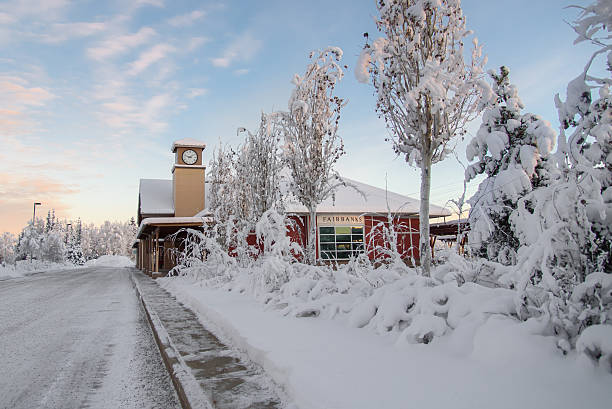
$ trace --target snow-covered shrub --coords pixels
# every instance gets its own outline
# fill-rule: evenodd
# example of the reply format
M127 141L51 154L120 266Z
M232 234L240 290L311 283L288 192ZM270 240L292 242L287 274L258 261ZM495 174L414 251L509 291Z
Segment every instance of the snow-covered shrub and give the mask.
M394 216L388 210L386 220L378 220L371 228L365 239L365 247L367 256L376 259L376 261L391 265L393 269L400 273L407 271L408 268L405 262L409 262L414 266L416 264L413 256L407 257L405 253L413 249L404 249L404 254L400 253L400 244L398 240L398 235L403 234L409 234L413 233L410 226L400 222L400 215Z
M373 290L372 294L356 302L348 315L348 321L351 326L369 328L380 334L394 333L398 343L429 343L435 338L446 334L461 326L473 327L484 322L490 314L512 315L514 311L513 291L499 288L489 288L473 283L458 285L455 280L444 283L432 278L413 275L399 279Z
M169 275L179 275L188 276L203 281L210 281L214 283L226 283L231 279L233 271L237 266L236 258L229 255L226 247L223 243L219 232L223 232L223 226L215 225L205 224L202 231L191 229L183 229L171 236L174 244L175 250L172 255L175 259L176 266L169 273Z
M279 289L283 284L287 283L292 275L293 265L295 261L295 256L302 253L302 250L298 243L292 242L287 233L288 231L287 226L290 222L284 214L280 213L275 209L271 209L263 213L256 225L256 236L263 249L261 256L254 263L252 267L254 274L254 284L257 288L258 293L263 292L268 292Z
M472 205L469 217L470 229L468 236L468 242L473 254L506 265L516 264L516 252L519 247L519 241L510 223L510 215L516 209L518 200L533 189L548 184L550 179L550 174L554 169L547 160L549 154L554 144L555 133L548 122L531 113L521 113L524 106L519 97L517 89L509 80L509 70L505 67L501 67L500 74L490 73L493 80L493 89L495 96L483 114L482 123L477 133L468 146L466 152L468 161L478 160L466 169L466 180L470 181L480 174L486 174L487 178L481 182L476 193L467 201Z

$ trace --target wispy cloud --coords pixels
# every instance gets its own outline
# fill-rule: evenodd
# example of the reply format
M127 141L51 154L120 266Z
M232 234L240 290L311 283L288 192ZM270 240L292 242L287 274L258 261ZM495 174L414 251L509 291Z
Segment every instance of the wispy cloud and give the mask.
M116 35L104 40L95 46L88 49L87 54L89 57L95 60L102 60L114 57L118 55L123 54L132 49L147 43L156 35L156 31L149 27L143 27L137 32L132 34Z
M191 88L190 90L189 88L187 95L186 95L188 99L196 98L196 97L204 95L208 93L208 91L207 89L199 88Z
M187 51L191 52L198 48L204 44L210 41L211 40L205 37L193 37L188 41L187 46Z
M249 33L244 33L233 41L224 51L220 57L211 59L213 66L226 68L236 61L248 61L258 52L262 45L262 42L258 39L253 37L253 35Z
M138 6L148 5L157 7L162 8L165 6L165 5L163 0L136 0L135 3Z
M19 77L5 76L0 76L0 102L1 106L14 106L18 107L29 106L41 106L51 99L56 98L53 94L47 90L41 87L28 87L28 82L24 79Z
M186 14L176 16L168 20L168 24L175 27L184 27L189 26L193 24L197 21L203 18L207 14L200 10L195 10L191 12Z
M24 17L35 17L44 20L56 18L69 4L69 0L46 0L42 1L38 0L13 0L8 2L0 4L0 13L8 15L14 20L18 20Z
M243 68L242 69L238 69L234 71L234 74L238 76L240 76L248 74L250 71L249 69Z
M129 75L135 75L139 74L146 69L151 65L160 60L166 58L168 54L176 50L174 47L168 44L157 44L151 48L141 53L137 60L130 64Z
M60 43L73 38L86 37L102 33L110 29L110 24L106 22L75 22L73 23L55 23L45 32L41 34L32 34L32 36L37 38L46 43Z
M155 133L161 132L167 128L167 121L171 108L176 105L176 101L173 95L169 93L161 93L153 96L144 101L127 96L117 96L110 102L105 102L101 104L98 114L101 121L108 126L119 131L134 128L146 129L148 132Z
M14 23L18 20L13 16L9 14L4 12L0 12L0 24L6 25Z
M11 76L0 76L0 135L6 136L11 135L15 135L22 131L35 127L35 122L32 118L34 111L56 97L53 93L46 89L38 86L30 86L29 82L21 77Z

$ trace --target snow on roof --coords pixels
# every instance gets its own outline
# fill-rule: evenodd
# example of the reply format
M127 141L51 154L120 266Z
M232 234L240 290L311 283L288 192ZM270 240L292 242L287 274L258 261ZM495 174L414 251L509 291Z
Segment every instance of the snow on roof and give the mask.
M321 203L317 208L317 213L375 213L386 214L389 208L392 213L411 214L418 214L420 210L420 201L394 192L387 192L383 189L347 178L343 178L347 183L356 187L365 197L351 186L339 186L335 193L335 201L330 197ZM141 179L141 214L174 214L174 209L172 199L172 180ZM289 198L286 204L286 212L291 213L307 213L307 209L294 198ZM430 204L430 217L437 217L450 216L452 212L439 206ZM195 216L202 216L209 215L208 203L210 184L205 183L205 208ZM283 184L281 188L283 194L287 194L287 185Z
M213 222L213 218L208 217L191 216L193 217L152 217L143 219L141 223L138 231L136 237L140 237L146 226L153 225L163 225L186 224L198 224L202 225L205 223L209 223Z
M386 214L389 209L392 213L413 214L418 214L420 210L420 201L416 199L396 193L347 178L343 177L343 179L347 184L347 186L339 186L335 193L335 200L330 197L321 203L317 208L317 213L379 213ZM307 209L296 200L291 200L286 206L286 211L290 213L306 213ZM437 217L448 216L452 213L448 210L436 205L430 204L430 217ZM354 185L358 190L348 185Z
M172 180L160 179L141 179L139 189L140 213L143 214L163 214L174 215L174 208L172 190Z
M172 147L172 152L175 152L178 147L193 147L205 149L206 145L205 143L192 138L184 138L173 142Z

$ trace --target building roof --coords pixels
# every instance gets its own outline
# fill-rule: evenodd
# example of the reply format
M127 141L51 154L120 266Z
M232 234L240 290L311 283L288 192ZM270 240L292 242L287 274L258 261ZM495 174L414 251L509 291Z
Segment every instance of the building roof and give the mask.
M358 213L362 214L373 213L380 213L384 214L389 211L395 214L418 214L420 210L420 201L416 199L350 179L343 177L347 185L338 187L335 193L335 199L331 197L323 201L317 208L317 213ZM292 213L307 213L307 209L295 199L289 201L286 206L286 211ZM430 204L430 217L437 217L448 216L451 214L448 210L436 205Z
M172 152L175 152L178 147L193 147L205 149L206 145L204 142L191 138L184 138L173 142L172 147Z
M348 186L339 186L335 193L335 199L329 198L322 202L317 208L317 213L357 213L362 214L373 213L386 214L388 210L395 214L418 214L420 209L420 201L416 199L350 179L344 178ZM172 194L172 180L150 179L140 179L140 208L141 214L169 215L174 214L174 208ZM294 198L290 198L285 206L288 213L307 213L307 209ZM450 216L452 212L439 206L430 204L430 217L437 217ZM194 216L201 216L210 214L205 200L205 209ZM210 184L205 183L205 198L209 198L209 192ZM288 192L285 184L281 189L284 193Z
M174 215L174 207L172 191L172 180L160 179L140 179L139 194L140 214L170 215Z

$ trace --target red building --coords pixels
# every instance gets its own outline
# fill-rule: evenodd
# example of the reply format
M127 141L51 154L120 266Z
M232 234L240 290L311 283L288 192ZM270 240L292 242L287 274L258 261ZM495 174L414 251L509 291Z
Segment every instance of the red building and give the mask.
M341 186L336 190L334 199L328 198L317 207L316 221L317 259L324 261L335 261L342 262L361 253L366 253L372 259L385 257L384 248L395 246L404 259L419 261L419 201L415 199L346 178L347 186ZM138 253L137 266L150 274L162 274L174 266L170 250L175 244L167 237L185 227L200 228L206 223L214 223L206 207L206 197L209 185L205 183L204 168L202 164L203 143L188 138L174 143L172 150L177 156L172 172L174 177L168 180L144 179L140 180L138 214L140 224L136 245ZM297 201L289 199L285 209L292 222L289 235L304 247L307 243L309 221L307 209ZM430 208L430 218L450 216L449 211L433 204Z

